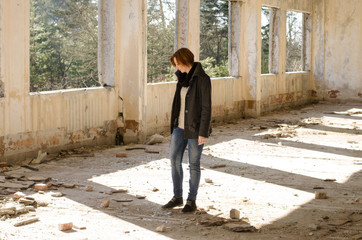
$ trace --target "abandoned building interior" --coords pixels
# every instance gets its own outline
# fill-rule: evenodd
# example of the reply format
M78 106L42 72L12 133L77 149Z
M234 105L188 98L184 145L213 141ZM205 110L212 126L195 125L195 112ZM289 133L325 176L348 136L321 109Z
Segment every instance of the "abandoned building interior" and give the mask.
M116 153L114 146L116 134L119 130L126 145L143 144L150 136L169 132L171 104L177 82L147 83L147 0L98 0L98 70L101 87L35 92L30 92L29 84L29 47L30 37L29 30L30 0L0 0L0 161L13 166L21 165L24 160L38 158L39 150L52 154L74 149L109 146L110 150L105 148L105 157ZM229 77L212 78L212 118L218 135L228 131L227 125L234 122L234 133L239 135L237 126L243 129L243 124L255 122L270 114L286 109L292 111L313 105L321 113L326 109L317 105L321 101L327 106L349 104L355 108L362 109L362 0L228 0L229 7L228 42L228 65ZM178 221L192 222L193 226L168 236L169 230L159 232L151 223L140 224L132 217L122 219L148 231L144 235L129 235L137 233L122 229L122 234L127 233L130 239L183 239L183 232L187 239L210 239L214 237L226 239L362 239L361 201L357 200L354 206L355 215L353 228L356 235L339 236L334 238L317 238L317 227L307 236L285 232L281 235L238 235L234 232L230 235L223 235L219 232L192 234L198 226L193 221L198 215L185 218L174 216L168 221L176 226ZM176 0L176 12L175 49L186 47L192 50L197 61L200 54L200 0ZM302 13L303 25L302 72L286 72L286 12L291 10ZM353 116L355 123L353 136L356 147L346 158L351 165L351 175L355 174L352 192L362 198L361 165L362 155L361 142L362 126L361 111ZM269 74L261 74L261 21L262 7L270 7ZM69 169L77 158L72 161L58 162L63 170L51 171L48 166L43 168L56 176L77 175L77 171ZM167 166L167 142L159 146L162 163ZM63 239L64 235L43 235L36 230L37 239ZM1 225L7 221L0 221L0 239L16 239L14 235L6 235ZM84 159L84 166L90 165L95 169L98 164L97 158ZM133 157L138 168L149 154ZM230 152L246 148L234 138L236 145ZM212 154L212 143L219 143L211 138L206 153ZM92 233L87 239L102 239L98 233ZM301 180L316 182L317 177L305 177ZM127 158L132 166L131 156L137 151L130 151ZM78 176L84 181L89 176L83 173ZM98 186L108 181L99 177ZM168 193L163 192L162 201L169 197ZM304 195L302 186L298 194L300 198ZM71 200L82 203L78 196ZM158 219L171 217L160 214ZM339 187L343 189L343 184L332 183ZM165 181L170 179L165 175L161 179ZM144 176L153 176L145 171ZM254 175L253 180L262 180ZM20 234L19 230L14 230L14 234ZM94 208L89 214L99 210ZM141 174L137 171L128 174ZM113 219L118 216L109 214ZM158 155L152 155L153 161ZM30 175L35 172L28 169ZM314 194L313 188L308 194ZM77 235L77 239L84 239Z

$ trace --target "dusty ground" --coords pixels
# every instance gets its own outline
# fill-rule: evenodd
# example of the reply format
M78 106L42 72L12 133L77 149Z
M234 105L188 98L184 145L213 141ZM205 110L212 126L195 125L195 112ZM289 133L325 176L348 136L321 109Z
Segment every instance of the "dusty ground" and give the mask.
M179 209L161 210L161 205L167 202L172 196L169 159L169 135L160 145L133 145L93 149L89 157L82 157L87 149L82 149L68 157L32 166L40 170L34 171L20 167L4 169L0 176L5 183L26 183L35 176L42 176L41 182L52 182L53 186L47 191L37 192L33 186L20 191L40 202L48 202L49 206L39 207L31 212L8 217L4 215L0 224L0 239L187 239L259 239L263 240L282 239L362 239L362 103L335 104L324 102L299 109L279 111L257 119L242 120L214 126L214 130L204 150L201 181L197 203L199 210L193 214L181 214ZM3 195L0 207L11 204L13 193L20 189L0 188ZM65 232L58 230L58 224L69 222L86 229L74 229ZM17 227L12 224L36 216L40 221ZM230 209L240 210L240 220L230 220ZM187 165L185 161L184 196L187 196L188 184ZM160 153L147 153L143 149L125 150L130 147L145 147ZM315 192L326 192L328 199L315 199ZM238 226L240 230L248 231L255 227L254 232L236 232L227 227ZM106 200L110 200L109 208L99 206ZM120 152L126 152L127 158L115 157ZM165 232L158 232L155 228L165 225ZM56 192L64 193L62 197L50 196ZM119 188L128 192L111 193ZM94 191L86 190L90 185Z

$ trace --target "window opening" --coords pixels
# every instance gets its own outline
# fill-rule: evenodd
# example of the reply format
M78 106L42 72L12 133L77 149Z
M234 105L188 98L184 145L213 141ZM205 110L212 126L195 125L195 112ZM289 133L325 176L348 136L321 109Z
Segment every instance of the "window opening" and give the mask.
M170 63L169 59L174 51L175 28L176 6L175 0L147 0L147 72L147 82L150 83L165 82L174 81L173 74L174 76L174 69Z
M30 92L77 88L83 88L99 86L97 61L98 43L98 0L59 0L55 1L43 0L31 0L30 29Z
M266 74L270 73L269 66L269 54L271 53L269 43L270 45L270 23L271 9L267 7L262 7L261 22L261 39L262 43L261 60L261 74Z
M303 71L303 64L302 60L303 54L303 13L292 11L287 11L286 30L286 72L294 72Z
M208 75L213 78L218 77L224 77L229 76L228 67L228 32L229 10L229 5L228 1L216 0L218 1L201 0L200 21L200 62L202 63L205 70Z

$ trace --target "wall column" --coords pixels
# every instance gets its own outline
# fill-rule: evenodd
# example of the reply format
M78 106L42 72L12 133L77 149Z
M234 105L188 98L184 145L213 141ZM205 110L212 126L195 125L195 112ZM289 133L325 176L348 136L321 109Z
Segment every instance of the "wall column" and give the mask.
M229 4L229 22L228 57L228 68L230 76L237 77L241 77L242 54L242 45L240 44L242 41L242 29L241 31L242 23L242 6L243 2L239 1L230 1Z
M2 0L0 3L0 13L1 17L0 28L0 65L0 84L2 88L0 100L0 136L11 134L16 134L22 132L27 131L26 113L28 96L29 96L29 39L30 35L29 31L30 1L12 0ZM0 138L0 156L2 147Z
M115 19L114 0L99 0L98 3L98 51L98 70L99 80L102 86L115 86L114 77L114 72L115 50Z
M260 115L261 109L261 85L260 87L261 70L261 0L250 0L243 3L242 15L244 20L241 29L243 32L243 38L240 43L243 47L243 53L242 76L246 83L246 87L245 91L246 95L245 114L249 117L256 117Z
M176 29L175 46L176 50L183 47L187 47L193 52L195 57L195 61L199 61L200 45L200 0L176 0Z
M147 66L146 61L147 55L147 7L146 0L115 0L115 85L119 92L119 100L123 110L122 111L125 125L124 142L137 142L145 140L146 118L145 114L146 102L146 80Z

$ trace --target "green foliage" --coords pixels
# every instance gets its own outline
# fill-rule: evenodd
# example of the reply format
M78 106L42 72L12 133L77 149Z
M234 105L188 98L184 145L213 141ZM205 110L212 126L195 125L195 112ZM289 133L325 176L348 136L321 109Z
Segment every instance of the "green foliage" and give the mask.
M98 8L96 0L31 0L30 35L30 91L41 91L71 88L81 88L86 87L99 86L97 64L98 26Z
M148 82L154 83L158 82L174 81L174 69L170 63L170 57L174 51L175 25L175 0L148 0L148 28L147 45L148 63L147 76ZM200 57L207 73L212 77L221 77L228 76L228 3L223 1L211 1L201 0L201 7Z
M148 19L147 52L147 63L148 61L147 78L149 83L173 81L173 74L174 70L169 59L174 50L175 22L175 0L147 0L148 7L147 18Z
M216 0L218 1L201 0L201 6L200 27L201 31L200 36L200 58L209 63L211 58L212 59L210 67L208 66L206 71L210 76L221 77L228 76L229 74L227 70L228 52L228 2L224 1Z
M216 61L214 58L210 57L209 57L205 59L201 61L200 61L206 73L212 78L223 77L228 76L228 62L227 60L223 60L220 64L216 65L215 63Z

